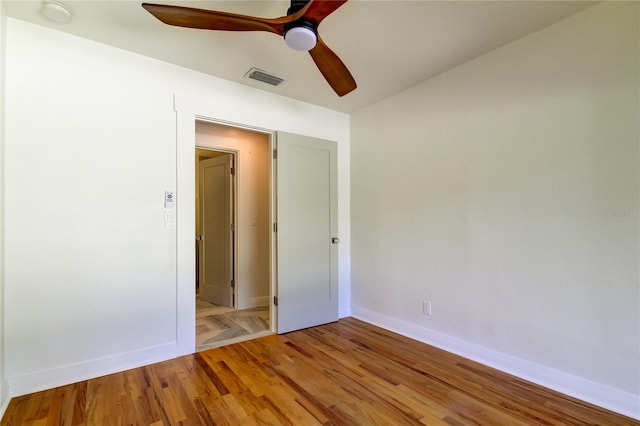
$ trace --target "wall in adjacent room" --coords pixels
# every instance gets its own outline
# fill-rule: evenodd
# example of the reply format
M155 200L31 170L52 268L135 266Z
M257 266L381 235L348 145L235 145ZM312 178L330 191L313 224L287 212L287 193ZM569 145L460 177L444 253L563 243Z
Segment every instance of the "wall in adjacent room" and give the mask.
M349 234L349 174L348 170L349 116L230 82L57 31L9 18L7 22L5 182L5 288L6 292L5 331L6 374L12 396L165 359L195 348L192 343L179 344L177 335L194 334L195 316L188 313L195 303L176 284L193 292L193 275L183 274L177 260L181 247L176 241L181 222L165 225L164 191L176 191L176 210L182 207L177 180L194 179L192 169L187 177L178 174L187 164L193 169L193 151L185 162L177 159L177 117L174 104L177 95L198 100L202 105L225 105L223 120L242 123L248 115L259 117L263 128L293 132L337 141L341 154L341 230L346 238ZM340 253L342 303L349 307L349 249ZM183 200L193 210L193 194Z
M611 408L640 418L639 159L639 4L635 2L605 2L351 115L352 271L352 310L355 315ZM423 301L431 302L432 316L423 314Z
M261 133L199 121L196 125L196 145L203 147L226 149L236 151L237 207L237 224L236 228L238 244L237 275L237 309L245 309L270 305L269 295L271 270L270 265L270 248L271 218L270 211L271 187L270 174L271 156L269 135Z

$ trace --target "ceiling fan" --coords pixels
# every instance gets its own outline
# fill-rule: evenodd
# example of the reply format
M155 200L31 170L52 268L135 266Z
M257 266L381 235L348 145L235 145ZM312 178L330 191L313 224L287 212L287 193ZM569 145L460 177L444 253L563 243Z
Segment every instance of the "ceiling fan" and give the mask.
M287 45L294 49L308 51L320 71L329 84L340 97L352 91L357 87L355 80L340 58L322 41L317 30L319 23L348 0L291 0L291 6L288 10L286 16L275 18L265 18L215 11L176 6L146 3L141 6L165 24L190 28L230 31L264 31L274 33L284 37Z

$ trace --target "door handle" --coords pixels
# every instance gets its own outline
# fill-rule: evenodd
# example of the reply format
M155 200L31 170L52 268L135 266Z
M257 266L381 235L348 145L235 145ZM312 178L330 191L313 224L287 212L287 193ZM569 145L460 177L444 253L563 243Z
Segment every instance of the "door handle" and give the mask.
M331 241L333 245L334 244L338 244L340 241L341 240L337 237L332 237Z

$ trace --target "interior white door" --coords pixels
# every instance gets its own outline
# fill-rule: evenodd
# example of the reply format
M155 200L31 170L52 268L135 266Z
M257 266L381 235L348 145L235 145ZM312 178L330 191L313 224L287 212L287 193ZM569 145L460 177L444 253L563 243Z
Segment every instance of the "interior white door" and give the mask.
M337 147L336 142L279 132L277 138L277 293L278 300L277 315L278 334L335 321L338 319L338 284L337 273L338 245L332 239L337 237Z
M226 154L221 156L200 161L201 215L202 246L200 264L200 281L199 285L200 299L221 306L233 307L232 267L233 259L233 248L232 181L232 154Z

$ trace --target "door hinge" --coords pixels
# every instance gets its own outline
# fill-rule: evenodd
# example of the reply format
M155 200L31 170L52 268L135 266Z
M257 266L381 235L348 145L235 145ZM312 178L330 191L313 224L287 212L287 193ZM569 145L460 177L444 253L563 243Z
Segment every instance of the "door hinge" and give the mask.
M231 224L231 231L234 232L235 232L236 228L235 230L235 224Z
M273 302L275 306L278 306L278 300L277 296L274 296L273 298Z
M277 159L277 150L273 150L273 159Z
M277 232L277 223L274 223L273 226L273 232Z
M235 280L232 279L231 282L230 286L232 287L230 288L235 288Z
M233 175L235 175L235 168L231 168L230 170L230 174Z

